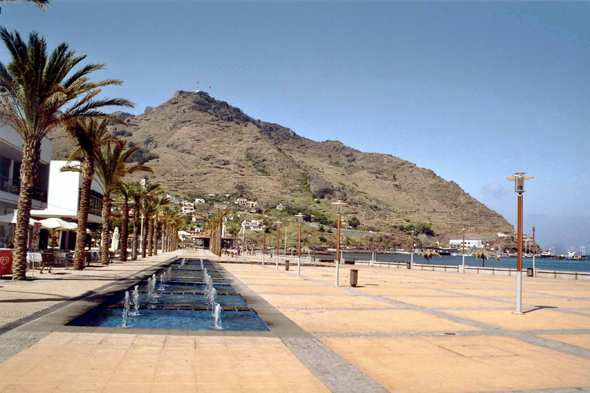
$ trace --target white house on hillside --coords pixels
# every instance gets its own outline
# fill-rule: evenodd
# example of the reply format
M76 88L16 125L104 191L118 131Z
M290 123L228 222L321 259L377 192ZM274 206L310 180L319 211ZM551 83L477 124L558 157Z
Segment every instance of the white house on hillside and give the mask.
M465 248L469 249L473 248L477 249L481 249L484 247L481 239L474 240L470 240L466 239L465 242ZM449 241L450 245L451 246L455 246L459 248L462 248L462 239L453 239Z

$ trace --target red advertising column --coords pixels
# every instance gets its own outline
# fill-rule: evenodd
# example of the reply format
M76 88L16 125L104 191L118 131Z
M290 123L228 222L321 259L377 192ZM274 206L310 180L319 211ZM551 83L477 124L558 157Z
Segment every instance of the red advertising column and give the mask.
M0 250L0 276L6 274L12 274L13 254L13 252L8 250Z

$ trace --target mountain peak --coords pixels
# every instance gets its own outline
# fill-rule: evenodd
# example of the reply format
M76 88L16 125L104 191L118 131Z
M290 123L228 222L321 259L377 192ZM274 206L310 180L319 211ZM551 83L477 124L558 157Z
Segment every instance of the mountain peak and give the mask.
M144 114L136 116L125 114L127 126L115 125L110 129L142 148L134 159L153 167L158 182L171 192L189 195L212 193L242 195L254 198L267 208L271 208L277 204L304 207L319 214L334 215L330 199L344 199L364 226L389 230L396 226L420 222L431 223L437 233L458 233L467 222L485 234L513 231L512 226L502 217L489 209L464 192L456 183L445 181L430 170L421 168L412 163L390 155L360 152L336 140L317 142L299 136L292 129L252 118L238 108L216 99L204 92L176 91L170 100L156 107L147 107ZM69 139L62 137L57 132L51 135L54 140L54 157L61 159L67 155Z

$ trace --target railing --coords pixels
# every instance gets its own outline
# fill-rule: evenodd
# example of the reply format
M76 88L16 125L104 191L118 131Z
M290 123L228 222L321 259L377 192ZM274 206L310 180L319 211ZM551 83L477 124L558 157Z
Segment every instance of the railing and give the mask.
M586 280L590 281L590 272L551 271L536 269L535 277L542 278L551 278L577 280ZM484 274L508 276L513 276L517 273L517 269L507 268L465 266L465 273L470 274ZM414 263L411 268L414 270L439 271L461 272L461 266L449 265L443 265L421 264ZM371 266L376 267L404 269L408 268L409 262L380 262L374 261L371 265L371 261L355 260L355 264L361 266ZM528 273L525 269L524 274Z
M8 192L15 195L19 195L20 191L20 181L16 179L11 179L7 177L0 176L0 191ZM32 199L40 201L47 203L47 191L37 188L33 188L32 195Z

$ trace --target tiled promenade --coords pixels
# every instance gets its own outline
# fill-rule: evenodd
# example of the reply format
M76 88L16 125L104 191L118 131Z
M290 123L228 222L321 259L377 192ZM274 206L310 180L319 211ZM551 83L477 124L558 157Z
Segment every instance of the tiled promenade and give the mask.
M55 329L51 332L34 322L12 329L0 336L0 350L17 341L0 366L0 392L318 392L505 392L509 391L557 393L590 392L590 282L529 278L524 280L524 315L514 315L514 277L414 271L405 269L359 268L359 287L348 287L348 266L341 270L341 288L333 288L334 268L304 267L299 279L294 265L289 272L275 270L274 265L222 264L234 284L272 328L268 333L169 332L103 329L81 333L71 329ZM155 259L80 272L67 271L73 280L60 279L58 275L50 280L25 283L0 282L0 318L7 322L62 305L62 301L105 285L170 257L165 255Z

